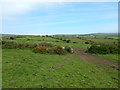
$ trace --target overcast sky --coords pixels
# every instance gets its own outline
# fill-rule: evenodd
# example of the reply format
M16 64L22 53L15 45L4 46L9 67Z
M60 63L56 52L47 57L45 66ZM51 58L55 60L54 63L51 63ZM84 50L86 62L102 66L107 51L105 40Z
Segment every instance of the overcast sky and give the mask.
M2 4L2 19L1 17L2 23L2 33L11 34L36 34L34 35L43 34L75 34L94 33L99 33L103 32L108 33L118 32L118 2L73 2L29 2L23 2L19 3L15 2L9 3L11 2L7 2L7 3Z

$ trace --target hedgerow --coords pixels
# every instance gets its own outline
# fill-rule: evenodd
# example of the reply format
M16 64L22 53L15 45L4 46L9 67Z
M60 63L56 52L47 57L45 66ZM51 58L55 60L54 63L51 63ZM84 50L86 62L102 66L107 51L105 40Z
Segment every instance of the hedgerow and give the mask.
M11 41L3 41L1 42L2 48L12 49L16 48L21 49L28 48L32 48L32 51L36 53L45 53L43 54L47 53L52 54L57 54L62 55L67 53L71 53L72 52L72 48L67 46L65 47L60 46L52 44L53 43L47 42L42 42L33 44L29 43L19 43Z

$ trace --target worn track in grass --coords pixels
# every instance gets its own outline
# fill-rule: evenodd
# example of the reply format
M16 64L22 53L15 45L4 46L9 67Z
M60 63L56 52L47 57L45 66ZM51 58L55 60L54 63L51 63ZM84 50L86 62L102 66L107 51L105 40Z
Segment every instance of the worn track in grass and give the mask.
M98 56L87 53L84 52L84 50L74 48L74 54L68 55L66 60L65 60L61 62L60 62L52 67L50 68L53 69L59 67L63 67L65 63L69 62L71 57L75 56L79 58L79 60L83 60L88 62L92 64L100 63L101 64L109 66L118 70L119 72L118 65L119 64L116 64L108 60L98 57Z

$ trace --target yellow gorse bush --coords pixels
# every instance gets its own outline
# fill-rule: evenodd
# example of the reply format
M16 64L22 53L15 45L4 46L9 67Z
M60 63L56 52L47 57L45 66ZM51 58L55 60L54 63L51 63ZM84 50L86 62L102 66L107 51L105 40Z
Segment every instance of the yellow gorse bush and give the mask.
M33 51L37 52L41 52L42 53L46 52L47 48L44 46L38 46L34 48Z

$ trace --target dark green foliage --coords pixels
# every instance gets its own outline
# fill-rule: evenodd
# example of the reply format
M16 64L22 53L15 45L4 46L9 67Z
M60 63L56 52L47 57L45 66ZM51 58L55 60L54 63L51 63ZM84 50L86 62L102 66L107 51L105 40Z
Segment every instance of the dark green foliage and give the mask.
M32 39L27 39L28 41Z
M10 37L11 40L15 40L17 38L13 37Z
M60 41L56 41L54 42L58 42Z
M99 44L92 44L90 48L87 49L89 50L85 51L89 53L100 54L117 54L118 53L118 49L119 49L117 45L113 45Z
M72 43L76 43L78 42L74 42Z
M66 40L67 44L68 43L72 40Z
M87 42L86 40L85 44L89 44L88 40Z
M61 41L67 41L65 39Z

